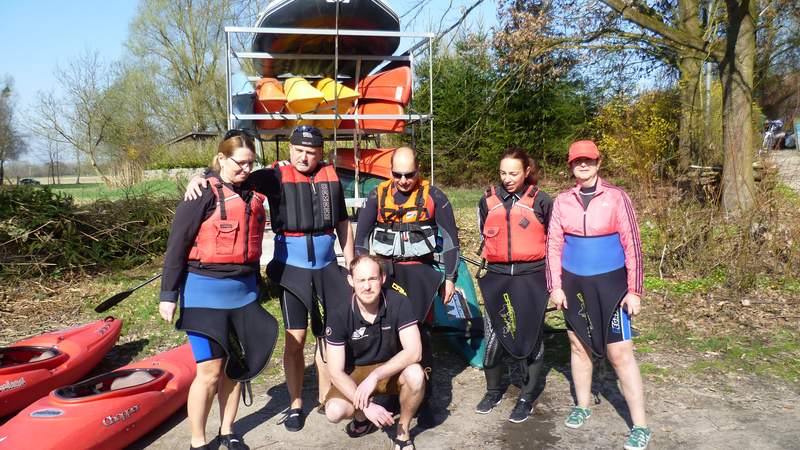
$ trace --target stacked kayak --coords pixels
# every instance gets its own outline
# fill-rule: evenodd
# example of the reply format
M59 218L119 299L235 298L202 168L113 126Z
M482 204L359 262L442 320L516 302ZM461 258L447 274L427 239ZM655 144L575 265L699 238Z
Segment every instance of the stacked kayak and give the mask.
M387 3L381 0L352 0L342 1L320 0L277 0L270 3L256 21L256 27L282 28L336 29L337 23L340 30L355 29L363 31L400 31L399 18ZM312 55L334 55L336 44L335 36L294 34L260 33L255 35L251 47L253 52L286 53ZM333 58L308 59L294 58L290 59L261 59L263 77L289 76L333 76L336 68ZM355 36L339 36L339 55L392 55L398 48L400 41L399 37ZM339 59L338 74L355 78L356 64L355 60ZM381 61L361 60L360 77L367 76Z
M482 369L486 343L484 336L484 323L472 277L468 270L464 261L460 259L458 269L455 288L457 292L446 306L439 296L434 300L433 322L434 328L438 335L443 335L447 343L453 350L462 355L471 366ZM444 267L437 266L441 271Z
M55 390L26 408L0 428L0 447L9 448L65 449L70 448L93 449L121 449L127 446L154 428L178 410L187 400L189 388L195 375L195 364L190 346L187 344L84 381Z
M391 157L393 148L379 148L375 149L363 149L359 150L358 169L359 174L358 191L358 197L366 198L373 189L391 176ZM353 148L337 148L335 166L346 197L356 197L356 161Z
M16 412L42 397L55 388L75 382L85 375L102 360L118 340L122 325L121 320L110 317L105 319L59 331L44 334L17 342L8 347L0 348L0 417Z

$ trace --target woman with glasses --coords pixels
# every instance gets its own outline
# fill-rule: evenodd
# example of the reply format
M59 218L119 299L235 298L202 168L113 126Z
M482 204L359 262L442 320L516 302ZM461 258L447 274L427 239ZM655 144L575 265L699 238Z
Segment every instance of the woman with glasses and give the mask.
M502 154L499 167L500 183L489 188L478 203L478 223L482 238L481 253L486 262L486 272L478 280L489 322L486 331L487 347L484 357L484 374L486 378L487 392L474 410L480 414L487 414L501 402L504 391L501 381L504 371L503 358L506 354L518 361L523 373L523 382L518 399L508 418L513 424L527 420L533 409L534 391L543 362L543 326L548 297L545 274L546 234L552 206L552 198L537 187L538 167L522 148L509 148Z
M237 411L242 382L252 379L266 367L277 339L277 321L258 304L258 285L257 281L265 221L264 196L242 186L250 175L256 156L253 139L243 133L229 132L221 142L212 163L216 176L209 179L210 188L202 190L199 198L183 201L178 205L169 238L163 269L159 311L164 320L172 322L178 300L182 309L176 328L186 331L196 362L196 376L190 388L187 406L191 432L190 449L208 449L204 430L215 393L220 406L219 443L230 450L246 449L242 437L234 433L233 426Z
M634 424L624 448L630 450L645 450L652 436L646 422L643 384L633 351L630 317L639 315L643 290L643 272L640 234L631 201L624 190L600 178L598 174L601 164L600 152L592 141L576 141L569 147L568 166L576 181L576 186L558 195L554 203L547 240L547 270L550 299L558 309L563 309L571 348L571 370L577 403L565 420L565 426L575 429L582 427L591 416L590 405L593 364L592 357L608 358L617 375Z

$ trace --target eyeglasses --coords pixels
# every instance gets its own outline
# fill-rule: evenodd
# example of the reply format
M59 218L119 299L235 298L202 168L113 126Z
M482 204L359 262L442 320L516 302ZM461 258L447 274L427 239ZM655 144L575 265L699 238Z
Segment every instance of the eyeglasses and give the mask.
M419 171L415 170L414 171L403 173L394 171L390 171L394 179L398 179L399 180L404 177L407 179L415 178L418 172Z
M254 166L254 161L245 161L241 162L231 157L229 157L226 159L233 161L241 170L246 171L252 171L252 170Z
M223 137L223 141L229 139L233 137L237 137L239 136L248 138L253 141L254 137L249 131L241 129L229 129Z

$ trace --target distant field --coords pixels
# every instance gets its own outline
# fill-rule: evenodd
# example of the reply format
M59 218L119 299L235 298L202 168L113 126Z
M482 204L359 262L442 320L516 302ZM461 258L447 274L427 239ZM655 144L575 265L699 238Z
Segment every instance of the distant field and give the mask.
M148 195L146 196L173 197L178 198L180 192L184 191L184 185L180 185L173 180L155 180L145 181L128 188L110 188L103 183L97 182L84 182L84 177L81 177L81 184L57 184L48 186L55 191L60 191L73 197L77 203L89 203L98 200L115 200L131 196L137 196Z

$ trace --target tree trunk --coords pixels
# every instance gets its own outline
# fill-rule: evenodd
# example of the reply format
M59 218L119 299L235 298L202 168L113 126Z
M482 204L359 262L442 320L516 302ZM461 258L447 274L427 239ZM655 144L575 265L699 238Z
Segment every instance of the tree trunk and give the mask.
M80 184L81 170L81 168L80 151L76 149L75 151L76 161L76 171L77 173L76 184Z
M680 77L679 84L679 94L681 111L679 123L679 140L678 163L680 171L685 171L692 162L702 162L701 151L703 147L702 133L703 129L702 92L702 61L693 57L685 57L680 59L679 64Z
M754 7L750 0L726 0L728 12L727 35L725 55L720 64L720 73L723 90L723 132L724 166L722 178L722 207L727 216L740 216L751 210L754 204L755 194L752 164L754 150L753 141L752 110L753 86L756 50L755 28L753 11Z

